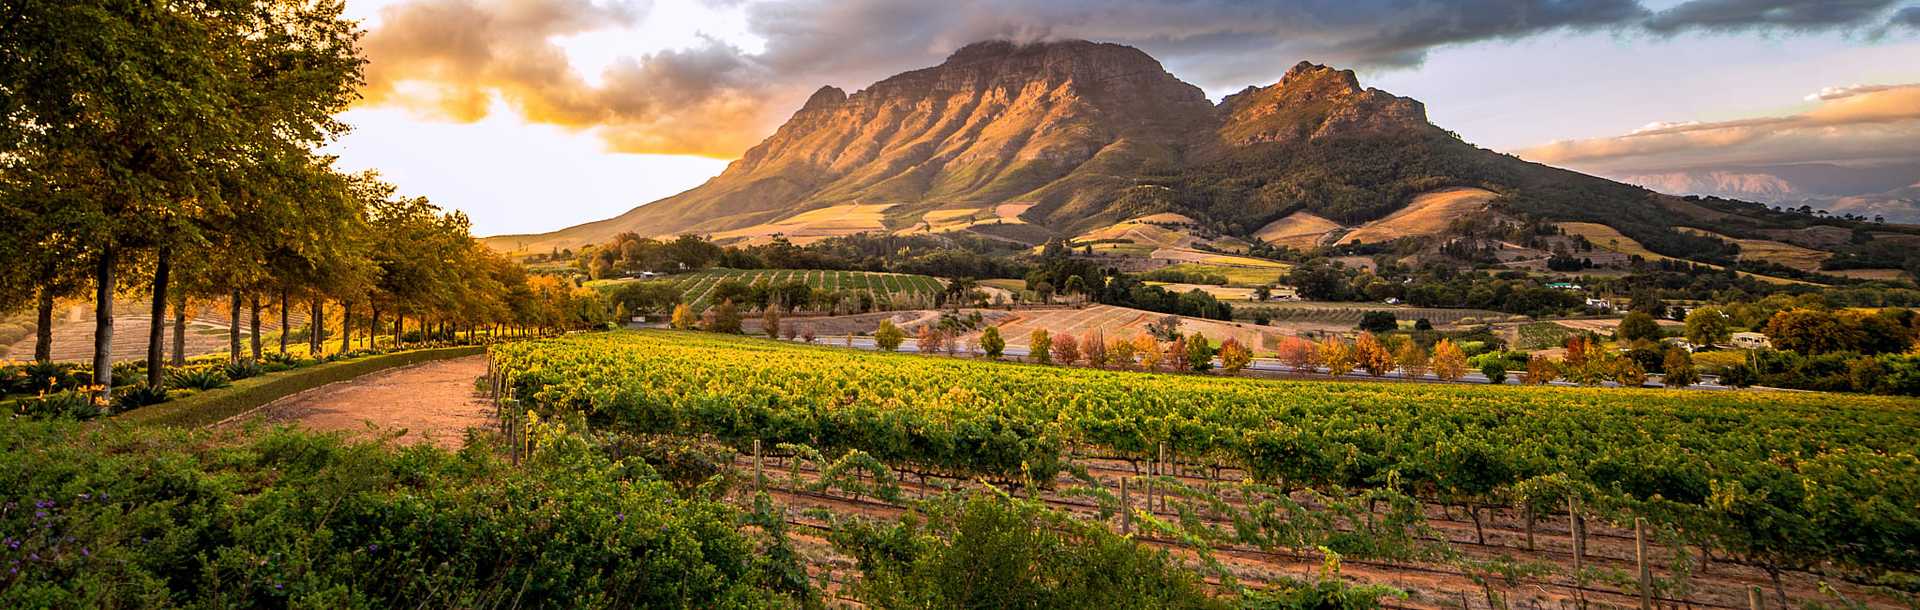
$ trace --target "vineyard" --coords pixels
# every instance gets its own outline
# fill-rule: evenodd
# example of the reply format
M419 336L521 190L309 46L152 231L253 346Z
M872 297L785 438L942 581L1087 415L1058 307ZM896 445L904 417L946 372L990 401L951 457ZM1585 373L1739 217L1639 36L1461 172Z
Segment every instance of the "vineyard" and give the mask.
M853 271L773 269L769 270L741 270L719 269L674 276L665 281L673 282L693 310L700 311L717 304L711 300L715 287L728 280L748 285L760 282L775 285L790 282L802 282L814 290L829 292L849 291L868 294L879 304L923 300L928 307L932 305L932 297L945 289L942 281L931 276Z
M1920 405L1902 400L1810 394L1641 392L1631 396L1595 389L1280 382L1116 372L858 352L686 333L642 332L580 336L494 348L499 391L542 414L580 413L594 427L631 434L715 439L736 449L786 447L796 484L810 455L820 478L831 478L830 456L860 456L886 466L872 474L873 485L894 480L889 472L918 474L918 491L978 479L1030 490L1097 520L1129 514L1148 539L1215 551L1210 562L1272 556L1297 564L1330 551L1363 561L1385 581L1403 583L1427 572L1438 591L1474 590L1476 607L1506 606L1513 595L1548 604L1592 597L1632 604L1633 535L1642 533L1643 589L1676 606L1745 608L1752 588L1769 587L1782 603L1838 603L1826 594L1880 606L1909 595L1869 585L1877 578L1895 584L1920 567ZM870 485L868 495L814 500L845 510L888 494ZM1572 548L1536 542L1552 530L1574 539ZM1143 511L1123 484L1146 467L1133 492L1147 499Z

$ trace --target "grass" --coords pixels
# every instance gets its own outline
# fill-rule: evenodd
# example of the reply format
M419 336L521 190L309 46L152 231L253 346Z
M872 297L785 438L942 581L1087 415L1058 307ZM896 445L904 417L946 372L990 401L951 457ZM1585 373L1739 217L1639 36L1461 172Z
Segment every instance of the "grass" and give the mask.
M1831 253L1771 240L1733 238L1706 230L1688 227L1680 227L1681 232L1712 237L1737 244L1740 248L1739 259L1774 263L1807 272L1820 272L1820 264L1832 255Z
M187 427L206 426L301 391L387 369L429 361L485 353L485 346L462 346L457 347L406 351L322 364L273 373L236 381L224 388L195 393L181 398L127 412L113 417L115 421L130 424Z
M1643 245L1609 226L1595 223L1573 222L1557 224L1571 236L1576 235L1586 238L1594 247L1631 256L1638 256L1649 261L1674 260L1686 262L1716 269L1725 269L1722 266L1664 256L1646 249ZM1739 275L1777 284L1787 284L1817 286L1821 284L1740 271Z
M1181 263L1158 268L1186 273L1200 273L1226 276L1229 286L1240 286L1249 287L1274 284L1279 281L1285 271L1275 268L1257 268L1199 263Z

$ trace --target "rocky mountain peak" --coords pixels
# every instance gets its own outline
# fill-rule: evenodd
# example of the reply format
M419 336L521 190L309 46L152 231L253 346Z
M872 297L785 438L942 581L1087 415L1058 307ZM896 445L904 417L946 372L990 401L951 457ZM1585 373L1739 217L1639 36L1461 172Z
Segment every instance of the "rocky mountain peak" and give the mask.
M799 111L800 113L825 111L837 107L846 101L847 95L843 90L832 86L823 86L813 94L809 98Z
M1225 119L1219 133L1228 144L1239 145L1307 140L1357 133L1377 133L1398 130L1430 129L1423 104L1410 98L1399 97L1377 89L1362 88L1354 72L1303 61L1290 68L1278 83L1265 87L1251 87L1225 98L1219 106Z

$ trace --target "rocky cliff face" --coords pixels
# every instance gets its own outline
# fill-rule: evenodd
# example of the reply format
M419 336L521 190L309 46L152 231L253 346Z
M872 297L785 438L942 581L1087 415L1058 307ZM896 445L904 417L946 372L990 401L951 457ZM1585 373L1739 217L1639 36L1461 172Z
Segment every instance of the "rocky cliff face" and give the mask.
M1172 171L1237 147L1314 141L1334 136L1431 130L1420 102L1359 86L1353 72L1302 62L1275 85L1249 89L1215 105L1198 88L1177 79L1149 55L1130 47L1081 41L1034 43L984 42L963 47L938 66L899 74L850 95L831 86L820 89L778 130L700 188L636 208L619 217L543 235L502 237L495 241L533 250L584 245L627 230L647 235L717 232L768 223L813 209L842 204L896 204L887 211L889 228L913 223L924 211L1006 203L1035 204L1023 218L1053 231L1067 232L1173 206L1168 189L1143 189L1140 175Z

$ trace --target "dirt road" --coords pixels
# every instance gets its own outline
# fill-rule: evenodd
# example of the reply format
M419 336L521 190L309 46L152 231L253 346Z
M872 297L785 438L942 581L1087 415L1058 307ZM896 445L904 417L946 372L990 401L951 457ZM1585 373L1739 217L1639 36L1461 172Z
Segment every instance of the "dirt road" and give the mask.
M409 444L428 442L447 448L461 447L467 428L491 426L492 406L475 390L475 380L486 373L486 356L475 355L458 358L434 361L371 374L348 381L327 385L275 401L238 420L262 419L275 423L295 423L306 428L325 431L345 431L356 436L367 437L382 433L402 432L394 442Z

